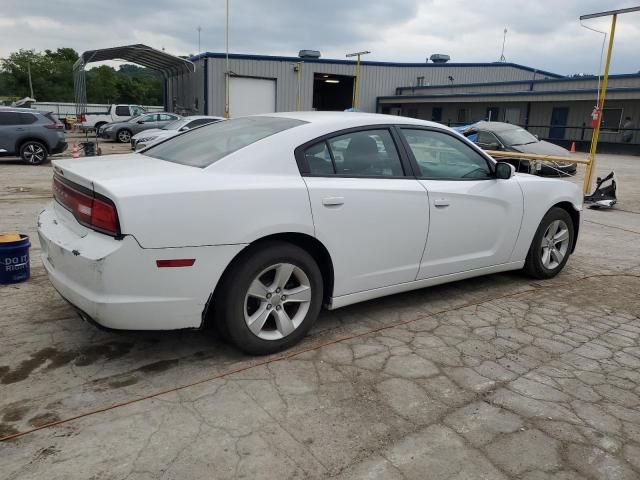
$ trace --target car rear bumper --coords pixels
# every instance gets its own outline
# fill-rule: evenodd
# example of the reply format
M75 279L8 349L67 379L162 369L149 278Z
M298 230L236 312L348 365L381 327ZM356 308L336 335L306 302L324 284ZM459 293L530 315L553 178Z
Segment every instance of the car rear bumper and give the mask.
M59 141L51 150L51 154L58 154L63 152L67 149L68 145L66 141Z
M41 257L51 283L60 294L87 317L105 328L131 330L167 330L200 327L208 300L226 266L244 246L235 245L162 249L142 249L133 236L125 236L119 240L83 227L60 205L53 201L38 217L38 232L42 249ZM183 268L157 268L156 259L196 258L194 266Z

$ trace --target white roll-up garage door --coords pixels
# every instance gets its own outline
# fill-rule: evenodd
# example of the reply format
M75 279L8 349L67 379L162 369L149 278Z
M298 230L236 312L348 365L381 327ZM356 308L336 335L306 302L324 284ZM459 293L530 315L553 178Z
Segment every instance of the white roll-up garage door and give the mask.
M230 116L234 118L247 115L267 113L272 113L276 111L276 83L275 79L263 79L243 77L230 77Z

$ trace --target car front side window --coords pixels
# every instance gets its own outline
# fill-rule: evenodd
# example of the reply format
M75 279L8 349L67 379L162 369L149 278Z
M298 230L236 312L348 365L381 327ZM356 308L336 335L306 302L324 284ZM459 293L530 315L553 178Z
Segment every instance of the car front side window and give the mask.
M445 133L431 130L402 128L401 130L415 159L421 177L433 179L484 179L493 178L492 171L486 159L461 140Z

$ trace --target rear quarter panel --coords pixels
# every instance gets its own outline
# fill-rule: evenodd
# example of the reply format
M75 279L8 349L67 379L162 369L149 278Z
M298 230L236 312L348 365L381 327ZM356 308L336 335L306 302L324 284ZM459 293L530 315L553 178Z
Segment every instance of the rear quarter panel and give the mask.
M228 156L207 168L179 167L190 170L189 174L163 175L155 179L151 174L145 184L132 179L130 184L121 181L95 185L96 190L114 200L117 206L123 234L133 234L143 248L156 248L211 245L247 244L263 237L276 233L291 232L315 235L307 188L298 171L293 151L288 143L259 142L255 148L248 147ZM166 162L167 167L177 165Z
M520 261L525 259L536 231L544 215L555 205L562 202L569 202L576 211L582 211L583 196L578 186L570 182L551 178L546 178L525 174L518 174L517 178L522 188L524 199L524 215L520 233L510 261Z

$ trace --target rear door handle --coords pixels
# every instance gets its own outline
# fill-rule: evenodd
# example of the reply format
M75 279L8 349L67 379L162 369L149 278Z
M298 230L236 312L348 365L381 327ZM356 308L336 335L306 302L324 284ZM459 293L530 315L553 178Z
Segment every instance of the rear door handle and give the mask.
M434 206L437 207L442 207L440 208L448 207L450 204L449 200L445 199L438 199L434 200Z
M322 200L322 204L325 206L329 207L336 206L340 206L344 204L344 197L327 197Z

